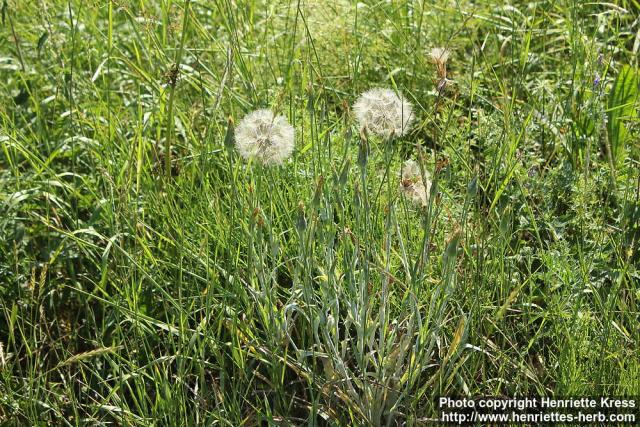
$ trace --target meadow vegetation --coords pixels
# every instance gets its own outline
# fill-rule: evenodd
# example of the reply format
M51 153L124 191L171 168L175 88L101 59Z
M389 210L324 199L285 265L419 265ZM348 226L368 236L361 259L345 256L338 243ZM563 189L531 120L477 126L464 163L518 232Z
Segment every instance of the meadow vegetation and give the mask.
M426 425L438 419L438 396L638 396L640 385L640 252L640 131L638 115L638 52L640 44L640 5L637 0L431 1L104 0L3 0L0 7L0 425ZM235 130L245 114L264 108L284 117L295 130L295 149L283 164L263 164L236 151ZM405 134L389 139L361 129L353 108L360 94L373 88L390 88L413 105L412 124ZM419 198L406 197L405 164L424 182ZM447 49L446 82L430 54L433 48Z

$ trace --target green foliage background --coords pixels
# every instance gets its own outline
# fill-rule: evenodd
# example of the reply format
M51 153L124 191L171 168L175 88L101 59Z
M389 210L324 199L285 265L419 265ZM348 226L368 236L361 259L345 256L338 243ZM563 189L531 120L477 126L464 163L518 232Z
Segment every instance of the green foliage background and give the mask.
M563 0L517 1L198 1L156 0L116 1L4 0L1 7L0 48L0 423L11 425L304 425L424 425L438 418L438 395L553 396L613 395L637 396L640 389L638 239L639 203L637 61L640 32L637 0L604 3ZM256 108L270 108L288 117L297 131L294 158L283 167L267 169L243 162L232 149L233 123ZM414 105L417 120L410 134L389 144L372 137L364 146L349 108L360 93L373 86L399 89ZM400 163L414 157L435 180L428 209L416 208L398 194ZM429 50L442 45L451 50L447 88L440 93Z

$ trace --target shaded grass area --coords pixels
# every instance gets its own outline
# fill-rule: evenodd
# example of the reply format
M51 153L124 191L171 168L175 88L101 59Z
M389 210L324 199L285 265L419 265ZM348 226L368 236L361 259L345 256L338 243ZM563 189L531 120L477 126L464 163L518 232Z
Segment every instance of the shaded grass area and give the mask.
M636 397L640 388L638 238L639 196L637 99L622 107L610 105L612 86L624 65L637 66L638 3L633 1L585 4L569 1L511 2L322 2L200 1L71 2L65 1L4 2L0 35L0 405L0 421L7 424L238 425L422 425L438 418L438 395L552 396L615 395ZM270 169L242 161L233 149L233 122L256 108L269 108L288 117L296 131L296 150L290 163ZM398 88L414 105L416 121L410 134L389 144L374 137L362 140L350 110L359 93L372 87ZM427 209L416 207L399 195L400 164L413 157L434 179ZM442 92L427 52L438 45L452 50L447 69L451 81ZM622 142L614 141L609 123L613 116L627 130Z

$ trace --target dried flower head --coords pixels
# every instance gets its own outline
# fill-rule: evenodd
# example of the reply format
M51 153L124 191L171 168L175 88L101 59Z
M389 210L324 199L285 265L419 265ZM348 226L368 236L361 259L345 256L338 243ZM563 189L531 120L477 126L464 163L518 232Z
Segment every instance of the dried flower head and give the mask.
M402 94L389 89L375 88L362 93L354 105L354 111L361 128L379 136L388 137L401 136L407 133L413 118L412 109L412 105L406 100Z
M447 74L446 67L447 62L449 57L450 51L444 48L433 48L430 52L429 56L434 64L436 64L437 71L439 79L446 79Z
M448 49L437 47L438 48L433 48L430 52L430 56L433 62L436 63L446 63L448 60L450 52Z
M265 109L260 109L247 114L238 125L235 131L235 142L236 148L242 157L246 159L254 158L264 165L278 165L291 156L294 146L294 130L285 117L278 115L277 117L271 110Z
M415 161L410 159L403 164L401 174L401 182L400 189L403 195L414 203L424 207L427 205L431 184L430 178L428 172L424 170L424 177L419 166Z

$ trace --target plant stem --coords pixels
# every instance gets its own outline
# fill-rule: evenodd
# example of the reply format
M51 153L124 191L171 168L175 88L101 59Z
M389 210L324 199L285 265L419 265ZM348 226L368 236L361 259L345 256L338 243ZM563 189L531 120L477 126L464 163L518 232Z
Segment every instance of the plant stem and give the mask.
M182 32L179 48L176 53L173 68L171 71L172 75L169 85L170 89L167 114L167 133L165 149L165 174L167 181L171 176L171 150L175 124L173 111L177 81L180 70L180 64L184 50L185 37L186 35L189 19L189 8L190 0L185 0L184 5Z

